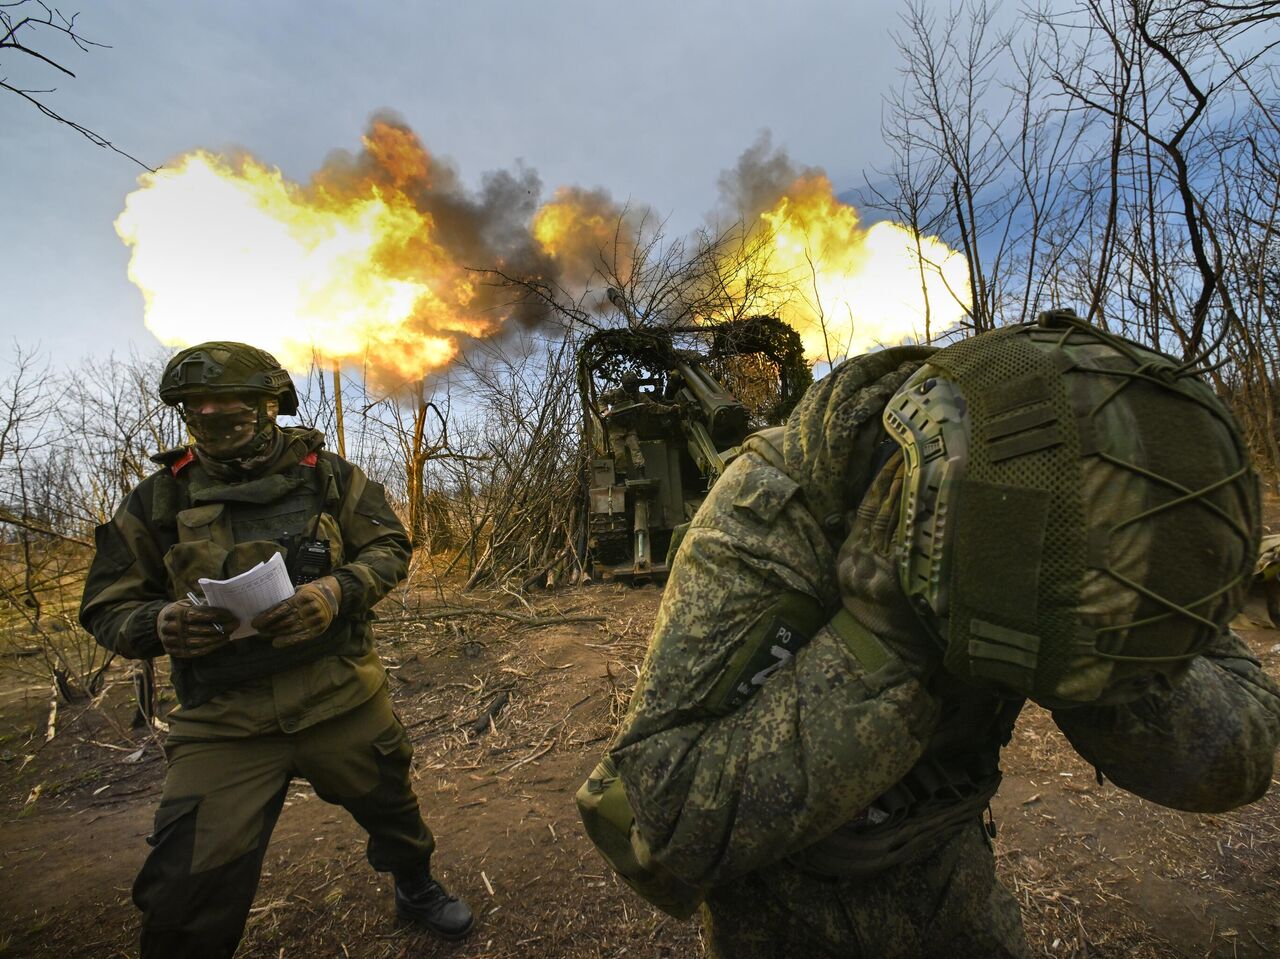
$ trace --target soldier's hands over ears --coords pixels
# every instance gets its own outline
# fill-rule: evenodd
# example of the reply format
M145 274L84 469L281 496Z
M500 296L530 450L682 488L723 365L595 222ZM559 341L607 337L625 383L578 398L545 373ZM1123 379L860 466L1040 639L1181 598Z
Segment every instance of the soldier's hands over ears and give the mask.
M163 647L170 656L182 658L193 658L205 655L228 643L230 634L239 626L239 621L230 611L219 607L196 605L187 598L165 605L157 616L157 631Z
M339 609L342 591L340 582L334 576L325 576L299 587L294 595L260 614L252 620L252 626L273 641L273 646L285 647L317 638L327 630Z
M873 480L859 507L851 531L838 554L837 571L843 604L857 621L916 670L925 673L941 662L940 651L920 622L900 584L894 540L897 531L905 468L902 452L896 452Z

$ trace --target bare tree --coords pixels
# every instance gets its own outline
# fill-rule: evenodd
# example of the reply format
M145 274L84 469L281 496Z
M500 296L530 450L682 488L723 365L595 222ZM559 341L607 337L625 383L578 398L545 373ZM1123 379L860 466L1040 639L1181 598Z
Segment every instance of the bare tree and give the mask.
M1010 156L1009 118L1012 114L1008 93L997 84L1000 63L1009 55L1013 34L997 25L994 11L982 0L949 10L940 23L923 1L911 0L903 16L903 30L895 38L903 61L904 87L889 98L890 127L899 133L899 156L919 157L914 189L924 198L933 199L940 193L930 180L944 182L948 218L935 221L949 226L941 235L953 246L962 249L969 263L972 297L970 313L974 330L990 329L995 321L1009 265L1011 241L1019 184L1004 176Z
M1071 305L1108 328L1204 366L1216 389L1236 405L1260 464L1273 480L1280 480L1275 381L1280 351L1273 301L1280 180L1280 80L1271 58L1280 3L1156 0L1080 0L1002 16L979 1L958 5L936 18L921 4L909 5L898 41L903 54L905 84L887 103L885 130L895 158L876 203L912 224L936 224L945 239L968 254L975 295L973 327L1019 321L1048 306Z
M0 624L12 645L20 634L35 642L34 651L45 675L65 701L82 699L98 689L108 658L103 650L73 627L75 606L93 542L85 536L83 518L74 511L70 475L73 462L55 424L60 390L47 363L19 346L0 392Z
M63 41L73 46L80 52L89 52L90 48L107 48L106 44L87 39L79 30L76 23L79 14L64 15L58 8L49 6L41 0L15 0L0 4L0 54L8 58L11 54L17 56L23 63L41 65L57 74L73 78L77 75L51 49L56 42ZM51 106L45 97L56 91L54 87L29 85L0 76L0 89L7 90L30 103L46 117L71 128L93 144L110 150L153 172L152 168L88 127L67 117Z
M549 338L530 336L503 344L489 344L471 353L463 362L470 381L469 396L475 411L462 436L454 435L452 457L436 461L448 487L463 508L468 538L457 558L468 560L467 587L516 575L521 586L544 580L576 562L578 530L581 519L581 415L576 388L576 335L570 334Z
M924 314L924 343L933 342L931 295L928 281L930 272L942 276L940 264L930 262L924 254L922 238L940 231L944 214L939 201L944 192L944 162L935 152L922 150L914 127L919 121L906 109L887 112L882 122L882 134L892 156L890 169L876 171L881 178L888 177L888 185L884 186L867 181L866 188L872 207L888 214L912 232ZM897 102L904 103L905 92L898 92Z
M772 263L773 234L762 225L739 220L726 226L704 227L688 237L670 237L664 223L648 212L623 208L617 213L609 242L579 253L589 267L589 275L578 278L576 288L550 284L541 277L518 276L500 271L485 271L491 282L507 286L515 299L535 299L566 329L580 331L623 326L677 328L703 323L725 322L777 311L800 293L807 278L780 270ZM625 316L604 293L609 289L617 290L630 308Z
M59 377L61 395L55 416L76 465L66 478L70 488L69 512L83 523L104 523L131 489L156 468L149 458L155 453L186 443L186 428L177 410L162 403L155 389L167 358L160 354L144 357L134 354L128 360L88 358Z
M448 406L443 410L427 396L427 383L423 379L412 394L409 404L391 403L386 407L391 416L391 431L403 462L406 497L407 525L412 540L417 547L428 540L426 475L428 463L434 458L449 449L448 422Z

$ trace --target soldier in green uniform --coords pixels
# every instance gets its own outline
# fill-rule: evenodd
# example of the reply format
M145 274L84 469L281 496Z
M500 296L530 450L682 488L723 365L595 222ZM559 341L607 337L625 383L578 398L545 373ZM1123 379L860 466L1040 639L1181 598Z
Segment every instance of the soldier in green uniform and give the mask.
M1031 323L976 336L943 350L907 346L851 359L811 388L784 427L754 436L716 484L679 548L629 714L588 792L601 793L613 764L635 817L624 859L644 881L701 898L710 954L735 959L774 957L1020 957L1028 955L1018 905L996 879L986 809L1000 781L999 753L1026 698L1047 707L1078 753L1118 785L1156 803L1187 810L1221 811L1254 801L1268 789L1280 727L1280 691L1227 623L1240 605L1259 537L1259 489L1234 419L1208 387L1175 362L1060 312Z
M470 908L445 892L429 871L434 844L409 781L411 745L389 702L385 671L373 646L370 608L405 577L411 549L404 529L386 502L382 487L345 459L323 449L319 430L276 425L277 414L295 414L298 400L290 377L268 353L238 342L209 342L180 351L163 371L161 400L181 408L195 445L155 456L160 468L130 493L111 521L99 527L80 614L81 623L104 647L129 658L169 655L178 706L170 714L165 787L148 843L153 847L134 885L133 898L142 913L142 959L230 957L238 945L258 882L266 846L294 776L308 779L321 799L344 806L369 835L368 858L375 870L393 873L397 912L445 938L462 938L474 925ZM293 596L252 619L253 636L231 638L240 625L229 611L197 604L200 578L226 579L276 555L283 554L297 588Z

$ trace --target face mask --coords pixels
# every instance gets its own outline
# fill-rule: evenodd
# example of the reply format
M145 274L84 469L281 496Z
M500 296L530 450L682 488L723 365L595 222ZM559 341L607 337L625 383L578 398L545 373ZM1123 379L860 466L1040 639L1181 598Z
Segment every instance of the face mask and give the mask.
M255 407L243 405L236 408L213 413L186 412L184 418L199 449L208 456L220 459L229 458L238 452L249 447L259 432L260 411Z

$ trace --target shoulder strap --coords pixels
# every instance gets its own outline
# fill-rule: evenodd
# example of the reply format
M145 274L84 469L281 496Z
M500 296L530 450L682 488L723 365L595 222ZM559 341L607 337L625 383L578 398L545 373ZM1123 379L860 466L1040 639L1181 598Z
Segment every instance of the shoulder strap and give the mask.
M314 464L315 470L316 490L322 504L326 507L336 507L342 502L343 492L340 471L336 469L334 461L337 455L322 450L317 457Z
M153 474L150 478L152 483L151 508L151 521L158 526L174 526L177 521L177 513L191 506L185 477L176 476L166 467Z

